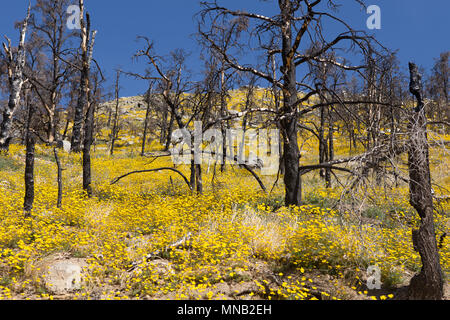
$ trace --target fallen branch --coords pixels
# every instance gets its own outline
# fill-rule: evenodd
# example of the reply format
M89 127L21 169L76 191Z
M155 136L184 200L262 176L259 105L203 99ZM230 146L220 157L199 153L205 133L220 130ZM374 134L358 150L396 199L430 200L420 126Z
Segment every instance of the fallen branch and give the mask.
M304 175L312 171L320 169L328 169L340 171L344 171L356 175L356 173L355 172L351 170L346 168L333 166L332 164L324 163L325 164L321 164L304 166L299 167L300 173L302 175Z
M161 167L163 168L151 169L143 170L133 171L119 177L115 179L111 182L111 186L115 184L122 179L128 176L135 174L141 173L156 172L165 170L172 171L180 175L184 180L188 186L191 191L192 191L192 188L189 181L183 173L182 173L178 170L174 168L166 167Z
M257 181L259 184L261 188L264 192L267 192L267 190L261 179L259 177L248 165L244 164L240 164L243 168L250 172Z

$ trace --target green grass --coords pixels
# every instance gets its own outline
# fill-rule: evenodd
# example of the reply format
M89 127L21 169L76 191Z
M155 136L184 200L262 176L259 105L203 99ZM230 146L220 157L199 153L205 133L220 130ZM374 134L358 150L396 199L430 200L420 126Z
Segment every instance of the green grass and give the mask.
M20 163L19 162L15 160L10 158L11 157L6 157L2 155L0 155L0 171L7 171L5 172L12 171L17 171L22 167Z

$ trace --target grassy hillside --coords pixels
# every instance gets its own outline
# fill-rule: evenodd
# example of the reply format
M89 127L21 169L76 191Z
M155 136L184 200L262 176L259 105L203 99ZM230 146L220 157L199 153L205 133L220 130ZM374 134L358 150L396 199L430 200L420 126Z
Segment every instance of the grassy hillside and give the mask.
M269 193L263 193L249 172L231 165L223 174L212 166L203 165L205 192L201 195L192 194L182 179L173 172L148 173L130 176L111 186L113 179L132 170L149 169L173 165L170 158L153 159L140 157L139 136L125 130L121 135L123 140L135 140L135 144L119 145L114 156L109 156L105 145L98 144L93 152L93 198L88 199L81 192L81 155L60 153L63 169L64 192L62 209L57 208L56 166L50 148L37 145L36 176L36 196L32 219L24 220L22 214L24 189L23 178L25 150L21 146L13 145L9 156L0 155L0 294L1 299L394 299L397 286L407 284L412 275L421 269L420 257L412 248L411 232L418 222L418 217L408 202L408 186L401 183L391 191L375 184L336 205L344 190L337 184L331 189L325 189L317 173L305 175L303 207L282 208L284 190L281 181ZM54 294L46 283L46 268L56 261L72 258L82 260L86 265L81 289L62 295ZM449 202L444 189L450 187L448 172L450 161L448 154L432 149L431 156L434 181L445 188L435 188L436 195L445 199L437 203L435 213L437 236L449 231ZM303 164L318 163L318 148L314 139L301 137ZM377 265L381 271L382 291L366 289L367 267ZM447 281L450 274L450 247L447 239L440 250L441 262ZM336 156L346 156L351 152L343 138L336 136ZM137 125L141 114L133 106L127 114ZM183 245L172 250L164 249L188 235L192 235ZM266 177L262 179L270 191L277 177ZM181 171L189 175L188 166L179 166ZM153 142L149 150L159 150L160 146ZM145 257L156 252L156 256L146 261ZM361 200L355 206L354 199Z

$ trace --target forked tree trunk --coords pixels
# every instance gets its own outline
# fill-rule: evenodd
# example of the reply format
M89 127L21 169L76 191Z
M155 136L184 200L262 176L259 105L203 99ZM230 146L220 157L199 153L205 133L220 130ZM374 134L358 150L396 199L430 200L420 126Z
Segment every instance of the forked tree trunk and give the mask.
M82 134L83 121L85 117L84 112L86 110L89 103L89 86L90 68L92 57L92 53L96 31L90 34L90 17L88 13L84 19L84 0L79 0L81 29L80 33L81 37L81 69L79 93L77 104L75 108L74 122L73 127L71 143L71 151L77 153L81 152Z
M80 94L76 111L81 113L83 116L83 110L87 107L84 124L83 157L83 189L90 198L92 196L91 177L91 161L90 152L93 141L94 121L95 107L90 98L90 70L93 53L93 49L97 32L97 31L90 32L90 17L88 13L86 13L86 24L84 21L84 0L79 0L80 8L81 34L82 42L81 49L82 47L81 62L82 66L81 75L81 85ZM72 140L76 142L75 147L72 143L72 151L77 152L81 147L81 135L73 135Z
M418 100L418 106L411 117L409 126L410 134L408 162L410 181L410 203L417 211L421 219L420 229L414 230L412 236L414 249L419 252L422 262L422 267L421 272L413 277L408 288L408 298L414 300L441 300L443 297L443 278L440 263L433 218L433 200L431 190L431 179L429 163L429 152L427 136L425 111L422 100L421 85L421 78L416 65L409 63L411 77L410 88L411 93L415 95Z

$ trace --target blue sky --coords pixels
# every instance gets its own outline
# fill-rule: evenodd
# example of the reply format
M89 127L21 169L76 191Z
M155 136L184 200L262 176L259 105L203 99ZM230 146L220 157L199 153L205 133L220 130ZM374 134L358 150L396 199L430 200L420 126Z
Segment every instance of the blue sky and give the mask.
M100 63L105 74L110 80L108 86L112 85L115 68L138 71L145 67L144 63L137 64L130 59L139 47L135 36L146 35L155 42L156 50L159 55L164 55L177 48L182 48L192 53L187 63L194 73L200 71L199 49L192 35L197 31L193 15L200 10L199 0L111 0L107 1L93 0L85 0L87 8L91 14L93 26L98 32L94 56ZM450 50L450 0L367 0L366 3L380 5L382 12L382 30L371 31L383 45L394 50L399 50L398 55L406 71L407 62L413 60L427 70L431 68L433 61L441 52ZM29 0L3 1L0 14L0 36L7 35L17 44L18 31L13 28L14 22L24 17ZM219 4L235 9L253 11L270 16L276 12L277 0L268 0L264 2L257 0L218 0ZM345 5L352 0L337 0L345 6L339 13L354 29L367 30L366 21L369 15L352 5L350 10ZM121 89L121 96L130 96L142 93L146 87L146 82L123 78Z

